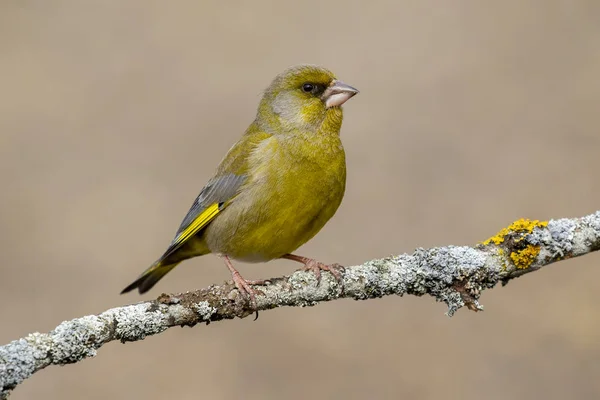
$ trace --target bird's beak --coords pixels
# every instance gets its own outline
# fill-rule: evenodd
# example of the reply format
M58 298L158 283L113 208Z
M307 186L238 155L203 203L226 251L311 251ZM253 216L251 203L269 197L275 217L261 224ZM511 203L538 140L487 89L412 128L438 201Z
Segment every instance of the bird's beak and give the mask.
M325 91L323 94L323 99L327 108L335 107L336 106L340 106L360 91L338 80L334 80L331 84Z

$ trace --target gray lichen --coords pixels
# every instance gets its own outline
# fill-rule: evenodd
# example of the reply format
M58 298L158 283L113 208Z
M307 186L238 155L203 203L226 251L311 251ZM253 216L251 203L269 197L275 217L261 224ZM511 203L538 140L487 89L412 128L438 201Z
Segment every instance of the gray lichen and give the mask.
M123 342L139 340L143 339L147 336L159 333L167 329L166 316L158 310L150 310L150 305L145 303L135 305L112 309L106 312L107 316L111 316L114 322L114 336Z
M211 316L215 313L216 313L217 309L214 307L210 306L210 304L206 301L202 301L195 305L195 310L198 314L200 317L202 321L210 321Z
M597 233L600 232L600 211L596 211L596 212L590 215L586 216L582 218L582 221L585 226L589 227L594 231Z
M577 225L573 220L567 219L560 219L548 222L548 229L550 233L552 238L555 242L557 247L560 247L564 251L568 252L571 251L573 246L574 232L577 226Z

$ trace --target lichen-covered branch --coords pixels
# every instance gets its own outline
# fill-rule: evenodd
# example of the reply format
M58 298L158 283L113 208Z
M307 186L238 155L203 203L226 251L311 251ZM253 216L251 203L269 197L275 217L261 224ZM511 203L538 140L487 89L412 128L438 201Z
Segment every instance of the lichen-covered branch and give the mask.
M447 304L450 317L463 306L476 311L483 309L478 301L481 291L558 261L586 254L600 249L600 211L582 218L541 221L519 220L487 240L473 247L451 246L417 250L411 255L406 254L367 262L363 264L346 268L340 285L329 273L324 273L319 285L313 273L298 271L289 276L272 279L269 285L259 288L263 293L257 297L257 308L262 311L284 306L312 306L322 302L343 298L362 300L391 295L429 295ZM175 326L190 326L251 315L254 311L231 283L179 294L163 294L155 300L114 308L97 315L87 316L62 323L49 333L34 333L0 347L0 398L6 398L15 387L36 372L48 366L74 363L95 355L98 348L111 341L117 340L124 342L140 340Z

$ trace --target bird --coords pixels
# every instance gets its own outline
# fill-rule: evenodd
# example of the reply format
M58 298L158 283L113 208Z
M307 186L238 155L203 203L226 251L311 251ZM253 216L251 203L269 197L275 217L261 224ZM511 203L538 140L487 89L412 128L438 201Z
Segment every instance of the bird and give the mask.
M329 271L339 281L342 267L336 264L329 265L294 253L297 249L315 236L336 212L343 199L346 185L346 166L345 153L340 136L343 114L342 105L358 93L357 89L337 79L333 72L321 66L303 64L288 68L274 78L262 95L255 118L243 135L229 150L195 200L180 225L172 241L164 253L132 283L122 290L121 294L137 289L141 295L148 291L163 277L184 260L212 253L223 259L239 292L255 306L257 291L251 286L265 284L268 280L252 281L244 279L234 266L232 260L255 263L283 258L299 262L304 265L302 269L312 271L320 283L321 271Z

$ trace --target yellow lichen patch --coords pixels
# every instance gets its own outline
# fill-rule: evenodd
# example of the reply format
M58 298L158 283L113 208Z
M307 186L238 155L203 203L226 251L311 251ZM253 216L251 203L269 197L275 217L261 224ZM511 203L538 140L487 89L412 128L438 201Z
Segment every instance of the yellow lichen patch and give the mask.
M503 229L495 235L488 239L483 242L483 245L487 245L491 243L498 245L504 242L506 236L512 233L531 233L535 227L546 227L548 223L547 221L543 221L524 219L519 219L511 224L511 225Z
M535 260L540 252L540 247L531 245L524 249L513 252L509 255L517 269L527 269Z

